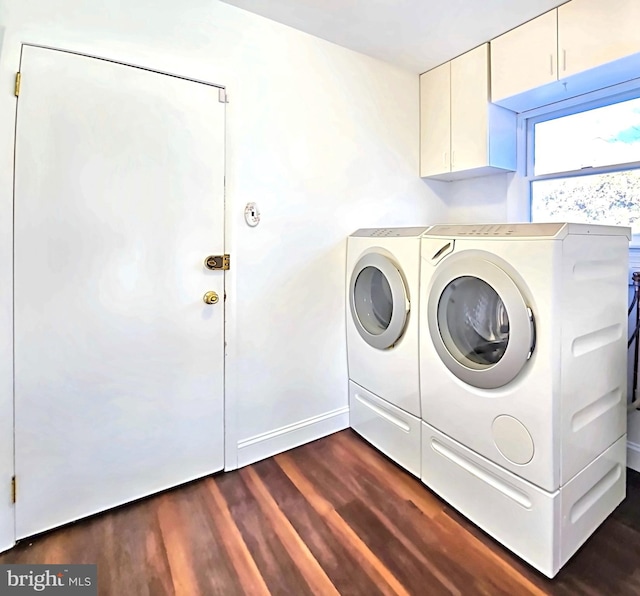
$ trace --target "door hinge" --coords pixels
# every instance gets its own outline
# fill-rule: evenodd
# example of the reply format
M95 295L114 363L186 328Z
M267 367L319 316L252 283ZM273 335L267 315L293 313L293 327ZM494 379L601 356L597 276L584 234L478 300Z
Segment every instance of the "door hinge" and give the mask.
M229 103L227 94L226 89L222 88L219 88L219 102L222 103Z
M15 476L13 476L11 480L11 502L15 504L17 500L17 481Z
M204 262L206 268L210 270L223 270L225 271L230 269L230 256L228 253L223 255L212 255L207 257Z
M15 81L15 86L14 93L16 97L18 97L20 93L21 81L21 73L17 71Z

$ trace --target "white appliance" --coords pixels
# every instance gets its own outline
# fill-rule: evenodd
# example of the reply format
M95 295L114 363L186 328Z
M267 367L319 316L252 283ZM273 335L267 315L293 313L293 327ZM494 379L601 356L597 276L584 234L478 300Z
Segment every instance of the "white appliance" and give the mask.
M551 578L624 497L626 456L626 368L628 228L559 223L540 224L442 225L431 228L421 240L420 378L423 426L422 481L495 538Z
M420 236L429 228L382 228L358 230L347 239L346 295L347 309L347 349L349 378L350 424L357 432L392 459L416 476L420 476L420 410L418 344L418 308L420 273Z

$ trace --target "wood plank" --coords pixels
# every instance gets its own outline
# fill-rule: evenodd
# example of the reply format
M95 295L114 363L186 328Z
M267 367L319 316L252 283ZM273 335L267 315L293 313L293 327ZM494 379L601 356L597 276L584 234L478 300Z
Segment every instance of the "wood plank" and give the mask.
M421 512L429 517L437 516L442 510L442 504L439 499L426 489L422 482L401 468L374 448L366 443L353 431L347 431L336 434L335 446L343 453L348 452L357 453L357 459L365 467L388 479L386 484L398 498L410 501L419 508Z
M190 564L190 560L188 538L183 531L176 499L169 492L158 497L157 510L158 519L165 546L170 569L170 575L176 596L199 595L200 591L196 575L196 571ZM100 568L97 573L100 575Z
M350 486L344 481L349 479L340 476L335 465L330 465L336 463L328 444L326 441L317 441L288 452L296 465L305 470L305 474L316 488L322 487L321 493L334 509L348 503L358 496L352 491ZM316 465L319 461L323 465Z
M456 553L456 559L464 561L468 569L473 570L476 584L481 585L491 593L520 594L525 595L540 596L545 593L536 582L531 580L527 574L531 568L514 555L497 545L495 551L487 548L486 543L494 541L484 533L484 541L480 540L464 526L454 523L444 511L432 521L433 525L439 528L443 543Z
M280 509L253 467L242 469L241 473L250 490L256 498L259 505L269 520L293 561L297 565L314 594L324 594L328 596L340 596L333 584L288 519Z
M216 478L217 485L226 502L232 517L271 594L289 595L293 593L300 596L314 594L303 574L291 558L273 526L260 507L255 497L248 488L239 470Z
M184 486L178 495L176 490L171 495L177 502L177 511L181 524L181 529L184 536L191 567L196 570L196 579L201 593L206 595L213 594L225 595L231 593L238 593L242 592L242 586L230 557L218 532L207 503L210 499L209 494L202 482Z
M435 526L427 532L418 530L424 526L423 512L410 500L399 499L394 493L395 475L384 475L358 461L354 461L353 452L348 450L338 450L337 455L343 464L354 471L353 477L354 489L366 503L368 499L370 510L392 535L402 544L404 548L420 561L421 565L426 569L452 594L461 594L461 588L468 588L474 581L474 577L468 573L466 566L462 567L455 559L448 556ZM433 515L436 508L433 504L429 509L429 516ZM449 575L455 576L458 585L449 579Z
M169 563L155 507L145 500L112 510L104 520L99 516L93 519L92 529L95 539L88 544L77 541L77 547L81 547L81 553L76 549L69 562L80 563L95 563L98 567L98 592L113 591L119 593L131 592L142 596L167 595L175 593L171 579Z
M358 562L332 532L326 520L320 516L286 475L280 466L272 458L254 465L255 471L262 481L280 510L293 527L327 575L339 593L344 595L355 594L368 594L375 596L383 593L367 574L354 574L352 570L358 567Z
M338 515L330 503L318 494L312 481L308 479L294 462L289 452L277 456L276 461L296 487L316 511L320 515L326 520L334 535L345 544L345 547L353 553L361 568L373 582L375 582L385 595L397 594L403 596L408 596L408 593L398 580L382 563L346 522Z
M372 511L368 503L359 500L355 500L350 503L339 508L337 512L358 535L377 557L393 574L411 594L421 594L428 588L428 593L433 595L450 594L451 590L441 582L439 578L434 575L431 570L425 567L380 520Z
M259 596L269 596L269 590L261 574L246 545L238 528L234 522L224 499L214 479L206 479L205 484L214 501L209 501L210 512L219 532L222 542L227 550L242 585L244 593Z

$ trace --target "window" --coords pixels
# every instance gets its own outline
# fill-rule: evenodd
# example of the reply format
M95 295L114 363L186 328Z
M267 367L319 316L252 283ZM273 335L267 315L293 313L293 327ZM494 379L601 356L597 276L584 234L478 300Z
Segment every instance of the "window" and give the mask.
M536 115L527 119L527 153L526 176L530 184L530 221L564 221L631 226L634 237L633 245L640 247L640 96L640 88L633 94L599 99L588 103L576 104L570 107Z

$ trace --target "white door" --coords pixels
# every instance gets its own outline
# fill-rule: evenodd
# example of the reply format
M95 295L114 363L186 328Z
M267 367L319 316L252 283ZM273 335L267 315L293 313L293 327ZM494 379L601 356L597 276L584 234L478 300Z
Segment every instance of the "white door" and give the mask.
M128 66L58 51L24 46L21 65L22 83L18 104L15 176L15 448L17 484L16 533L18 539L222 469L223 447L224 272L205 269L204 257L224 251L224 106L215 87ZM220 297L218 304L204 304L203 294L214 290Z

